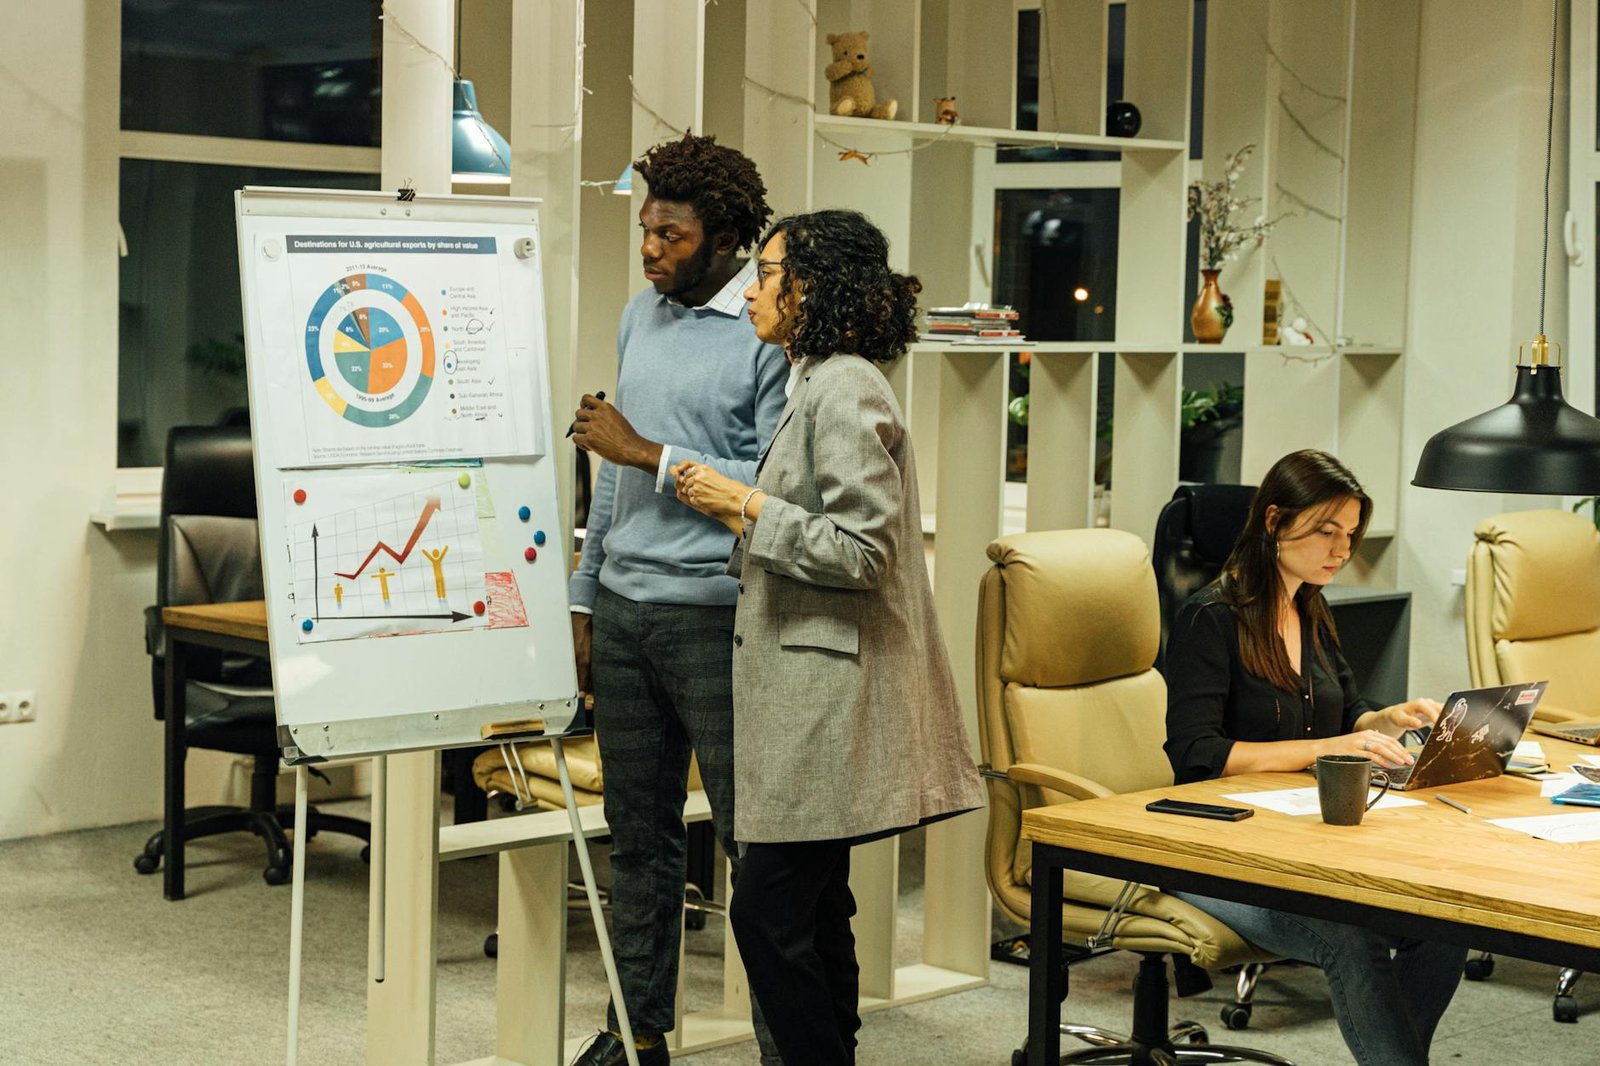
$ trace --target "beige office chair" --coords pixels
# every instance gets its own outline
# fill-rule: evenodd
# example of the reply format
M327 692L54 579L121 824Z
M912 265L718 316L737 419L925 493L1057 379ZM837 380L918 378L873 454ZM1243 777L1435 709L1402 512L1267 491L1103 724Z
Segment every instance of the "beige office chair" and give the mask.
M1542 720L1600 719L1600 532L1588 518L1562 510L1535 510L1495 515L1478 523L1466 574L1465 616L1470 678L1476 688L1548 678L1549 685L1535 717ZM1569 968L1560 971L1551 1013L1557 1022L1576 1022L1577 1008L1572 991L1581 971ZM1493 968L1492 956L1485 954L1467 961L1466 975L1475 981L1488 977Z
M1031 807L1161 787L1173 781L1164 753L1166 685L1153 666L1160 635L1158 598L1149 553L1138 536L1117 530L1083 529L1019 534L996 540L987 550L995 566L984 575L979 592L978 649L979 734L990 794L986 873L999 909L1021 924L1030 916L1031 852L1020 836L1022 811ZM1179 1048L1176 1042L1204 1043L1205 1030L1191 1021L1167 1031L1166 955L1179 967L1180 994L1210 987L1184 966L1213 969L1264 962L1271 958L1198 909L1153 888L1137 887L1121 912L1109 918L1125 885L1118 880L1068 871L1064 878L1063 931L1071 944L1131 950L1144 956L1135 989L1134 1032L1126 1037L1088 1026L1063 1024L1062 1032L1096 1046L1064 1056L1062 1062L1288 1061L1274 1055L1242 1048Z
M1472 683L1479 687L1548 678L1550 683L1536 716L1542 720L1600 719L1600 533L1589 519L1560 509L1502 513L1479 522L1468 560L1465 599L1468 658Z

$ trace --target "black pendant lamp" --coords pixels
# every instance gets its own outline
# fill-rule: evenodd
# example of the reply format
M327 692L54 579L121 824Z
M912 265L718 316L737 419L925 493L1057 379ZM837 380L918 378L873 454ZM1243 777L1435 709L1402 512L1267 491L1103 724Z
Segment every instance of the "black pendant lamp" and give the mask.
M1527 345L1520 346L1514 395L1507 403L1436 433L1424 446L1412 484L1421 487L1476 491L1561 495L1600 495L1600 421L1569 405L1563 398L1560 361L1552 364L1544 328L1549 219L1549 187L1556 71L1557 0L1552 0L1552 34L1544 202L1544 244L1541 261L1541 286L1538 336Z

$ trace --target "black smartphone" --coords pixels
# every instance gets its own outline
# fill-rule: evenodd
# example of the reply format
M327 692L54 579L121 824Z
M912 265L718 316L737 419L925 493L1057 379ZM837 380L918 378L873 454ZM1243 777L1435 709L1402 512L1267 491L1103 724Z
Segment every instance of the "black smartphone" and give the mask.
M1166 798L1162 798L1147 804L1146 810L1152 812L1232 821L1236 821L1251 817L1254 813L1254 808L1207 804Z

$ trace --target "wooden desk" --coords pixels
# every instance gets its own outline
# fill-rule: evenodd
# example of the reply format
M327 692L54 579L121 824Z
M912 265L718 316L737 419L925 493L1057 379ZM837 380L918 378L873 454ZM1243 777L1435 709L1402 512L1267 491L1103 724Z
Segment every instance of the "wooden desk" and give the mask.
M262 657L268 655L268 634L265 601L236 602L162 608L162 616L167 638L164 685L165 749L166 768L163 819L164 898L179 901L184 897L184 844L182 828L185 796L185 755L187 665L190 648L200 646Z
M1370 927L1381 932L1459 943L1503 954L1600 972L1600 843L1558 844L1485 823L1485 819L1576 812L1539 797L1539 783L1512 776L1405 793L1426 805L1370 811L1361 826L1335 828L1312 816L1292 817L1263 809L1238 823L1151 814L1143 806L1160 795L1217 804L1225 794L1306 786L1313 780L1305 774L1249 774L1121 796L1040 808L1023 813L1023 837L1033 842L1032 922L1028 1062L1034 1066L1057 1063L1060 1053L1062 872L1067 868ZM1552 766L1565 769L1577 754L1600 754L1600 749L1539 737ZM1432 799L1440 791L1472 808L1469 816Z

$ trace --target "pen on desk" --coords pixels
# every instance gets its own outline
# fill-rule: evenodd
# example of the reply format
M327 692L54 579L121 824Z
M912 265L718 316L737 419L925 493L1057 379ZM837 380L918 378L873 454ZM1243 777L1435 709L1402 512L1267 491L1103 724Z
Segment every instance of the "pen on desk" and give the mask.
M566 432L566 437L570 438L574 433L576 426L576 420L574 420ZM595 395L596 400L604 400L606 395L604 390L600 390Z
M1437 795L1434 797L1449 806L1464 813L1470 814L1472 813L1470 808L1444 795Z

